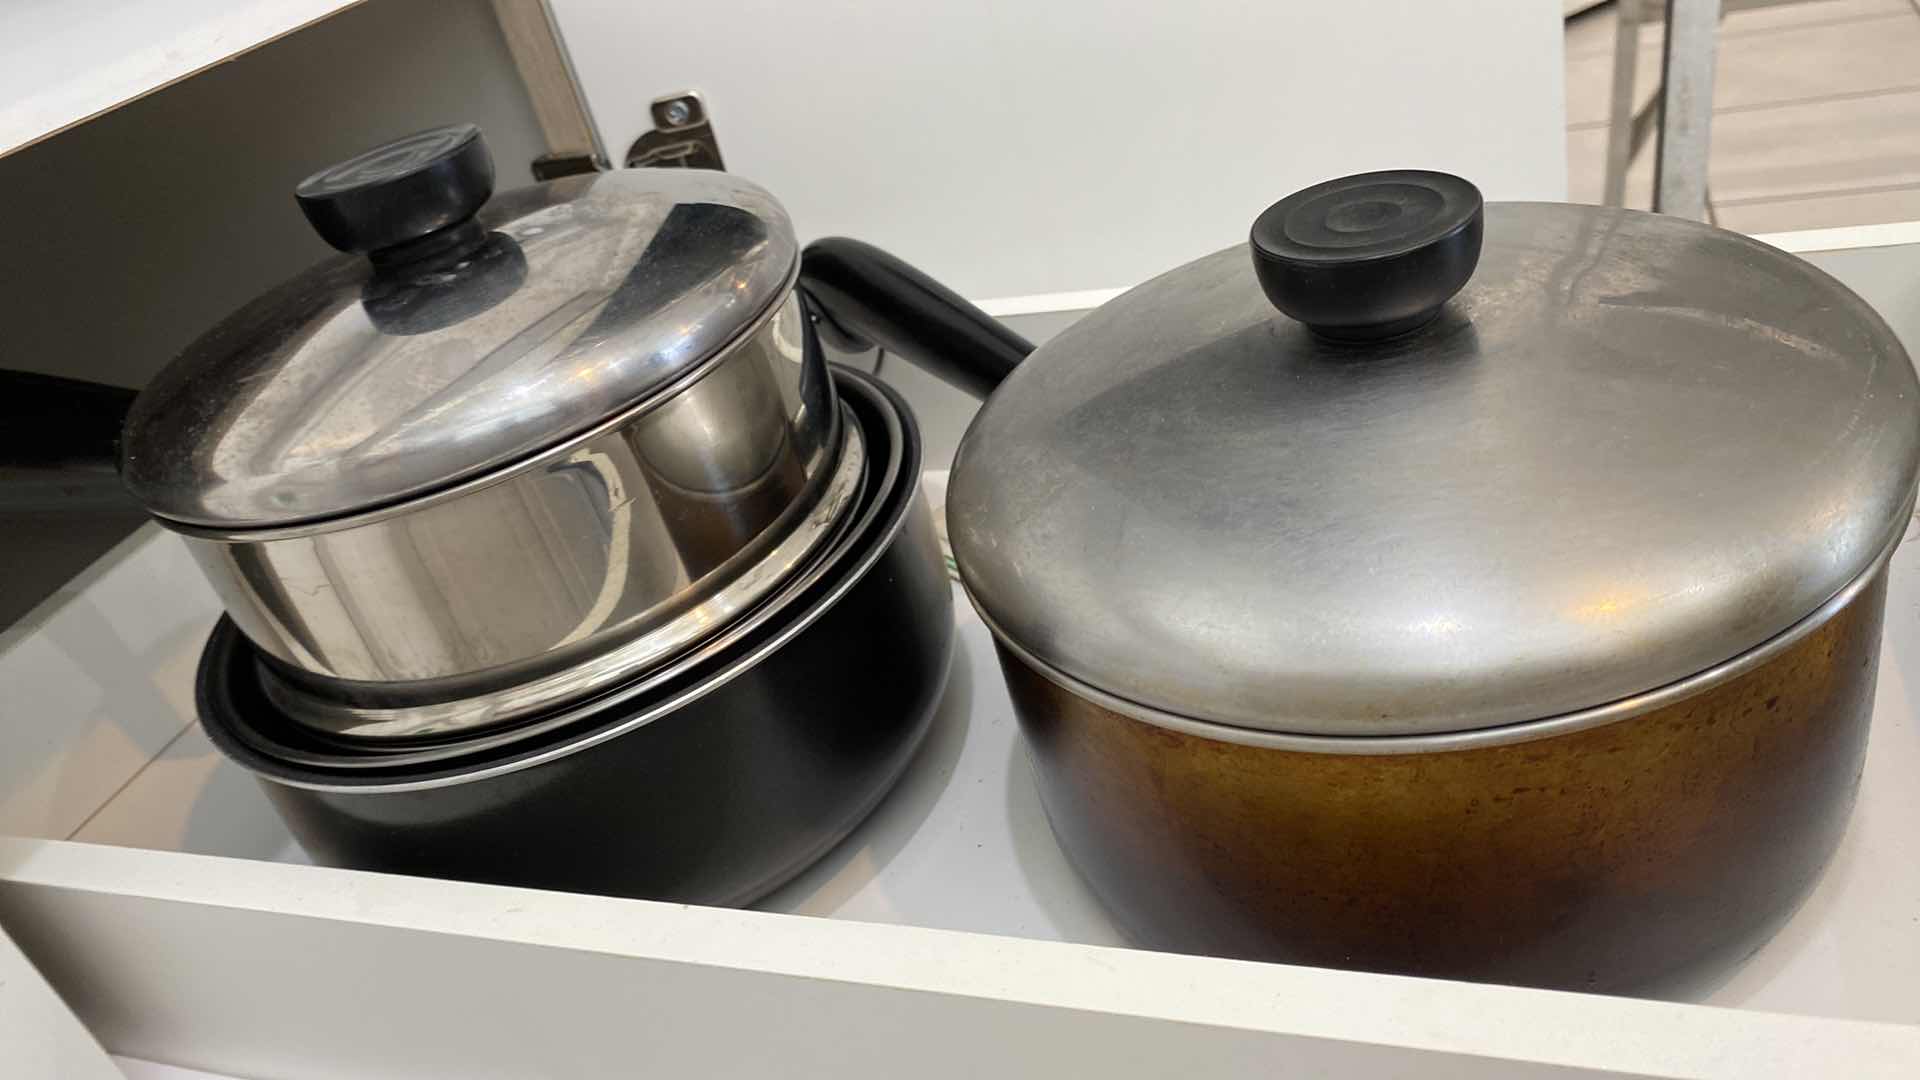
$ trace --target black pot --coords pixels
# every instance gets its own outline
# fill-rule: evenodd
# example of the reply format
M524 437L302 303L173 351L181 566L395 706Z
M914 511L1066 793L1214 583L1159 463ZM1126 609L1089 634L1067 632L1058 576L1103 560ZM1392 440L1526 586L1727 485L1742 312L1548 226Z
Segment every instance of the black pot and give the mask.
M766 627L669 683L561 728L473 753L450 753L415 765L336 767L290 761L272 748L304 730L274 709L261 690L256 653L228 620L218 624L201 660L197 692L202 725L221 751L254 773L303 846L318 862L374 870L705 904L745 904L783 883L851 831L879 801L915 752L937 704L950 662L954 630L948 577L919 481L922 448L906 403L873 378L842 368L834 373L839 391L880 460L897 454L897 469L878 469L866 498L876 501L827 573Z

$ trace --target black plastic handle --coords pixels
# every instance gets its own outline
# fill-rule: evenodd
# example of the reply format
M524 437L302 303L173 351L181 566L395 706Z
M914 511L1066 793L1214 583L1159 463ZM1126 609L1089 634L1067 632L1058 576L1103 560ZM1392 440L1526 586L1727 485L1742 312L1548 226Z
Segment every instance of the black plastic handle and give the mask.
M1033 345L1003 324L895 256L869 244L836 236L811 243L803 250L798 284L810 307L840 344L862 349L876 345L898 355L973 396L984 398L1033 350Z
M120 431L136 392L125 388L41 374L0 369L0 489L0 512L99 504L132 507L137 505L118 479L117 450Z
M472 220L493 192L494 165L478 126L461 123L420 132L367 151L314 173L295 187L296 201L321 238L340 251L367 253L378 264L405 262L450 249L470 248L484 241L484 229Z
M1305 188L1272 205L1257 218L1249 235L1256 273L1267 296L1277 308L1327 338L1354 341L1382 340L1414 331L1430 322L1472 276L1482 245L1483 198L1473 183L1447 173L1398 169L1347 176Z

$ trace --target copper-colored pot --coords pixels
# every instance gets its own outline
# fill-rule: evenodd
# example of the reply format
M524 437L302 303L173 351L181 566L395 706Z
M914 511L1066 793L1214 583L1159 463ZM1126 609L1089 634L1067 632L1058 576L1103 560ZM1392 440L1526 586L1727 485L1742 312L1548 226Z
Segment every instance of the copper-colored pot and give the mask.
M1883 567L1835 606L1772 644L1768 653L1641 710L1585 727L1578 718L1525 725L1474 740L1383 739L1369 753L1282 749L1176 731L1121 714L1069 688L1002 644L1000 656L1053 829L1074 864L1134 938L1152 948L1296 963L1596 991L1648 989L1691 979L1756 947L1809 890L1842 835L1861 773L1873 703L1885 588Z
M961 581L995 636L1056 838L1121 923L1144 946L1245 958L1582 990L1687 995L1709 985L1794 911L1843 835L1868 740L1888 561L1907 527L1920 471L1920 379L1899 340L1866 303L1817 269L1744 236L1660 215L1546 203L1488 203L1461 177L1402 169L1331 180L1281 199L1256 219L1247 241L1147 281L1042 344L992 395L961 442L948 489L948 530Z

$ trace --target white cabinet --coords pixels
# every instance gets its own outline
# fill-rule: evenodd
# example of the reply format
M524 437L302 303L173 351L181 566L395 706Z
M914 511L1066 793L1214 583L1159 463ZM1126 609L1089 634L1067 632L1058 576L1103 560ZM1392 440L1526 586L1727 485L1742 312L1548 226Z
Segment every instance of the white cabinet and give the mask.
M755 911L725 911L308 867L246 775L216 756L192 724L191 661L217 607L172 538L147 531L0 638L0 829L0 921L109 1051L248 1075L1107 1075L1913 1077L1920 1065L1920 862L1911 858L1920 713L1908 693L1920 654L1920 548L1897 560L1870 765L1850 835L1818 891L1782 934L1696 1005L1577 995L1157 954L1128 948L1048 835L983 626L960 605L961 658L934 736L907 780L850 840ZM780 192L808 236L844 231L893 248L1044 336L1089 298L1235 240L1265 201L1326 174L1387 165L1426 165L1471 174L1494 197L1557 197L1563 188L1557 15L1531 0L1478 4L1094 5L852 3L649 6L560 0L558 12L607 148L617 156L642 128L648 99L684 87L706 91L729 163ZM15 195L1 259L11 364L135 383L213 317L319 253L286 193L307 168L382 137L453 119L481 122L511 183L569 121L520 81L514 45L483 2L20 4L0 15L17 68L1 73L0 196ZM1920 343L1920 244L1897 230L1795 240ZM937 447L965 420L913 389ZM20 43L32 37L79 60L59 65Z

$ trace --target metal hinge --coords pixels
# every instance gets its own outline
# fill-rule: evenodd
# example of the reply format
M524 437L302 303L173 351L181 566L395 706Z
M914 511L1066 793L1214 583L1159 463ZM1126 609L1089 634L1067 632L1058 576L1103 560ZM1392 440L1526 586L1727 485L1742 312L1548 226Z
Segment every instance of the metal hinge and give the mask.
M629 148L625 160L626 167L670 167L723 170L724 166L705 103L699 91L687 91L655 99L649 108L656 128L641 134Z
M591 153L571 153L567 154L547 154L535 159L531 164L532 175L536 181L545 181L563 177L604 171L608 166L604 160Z

